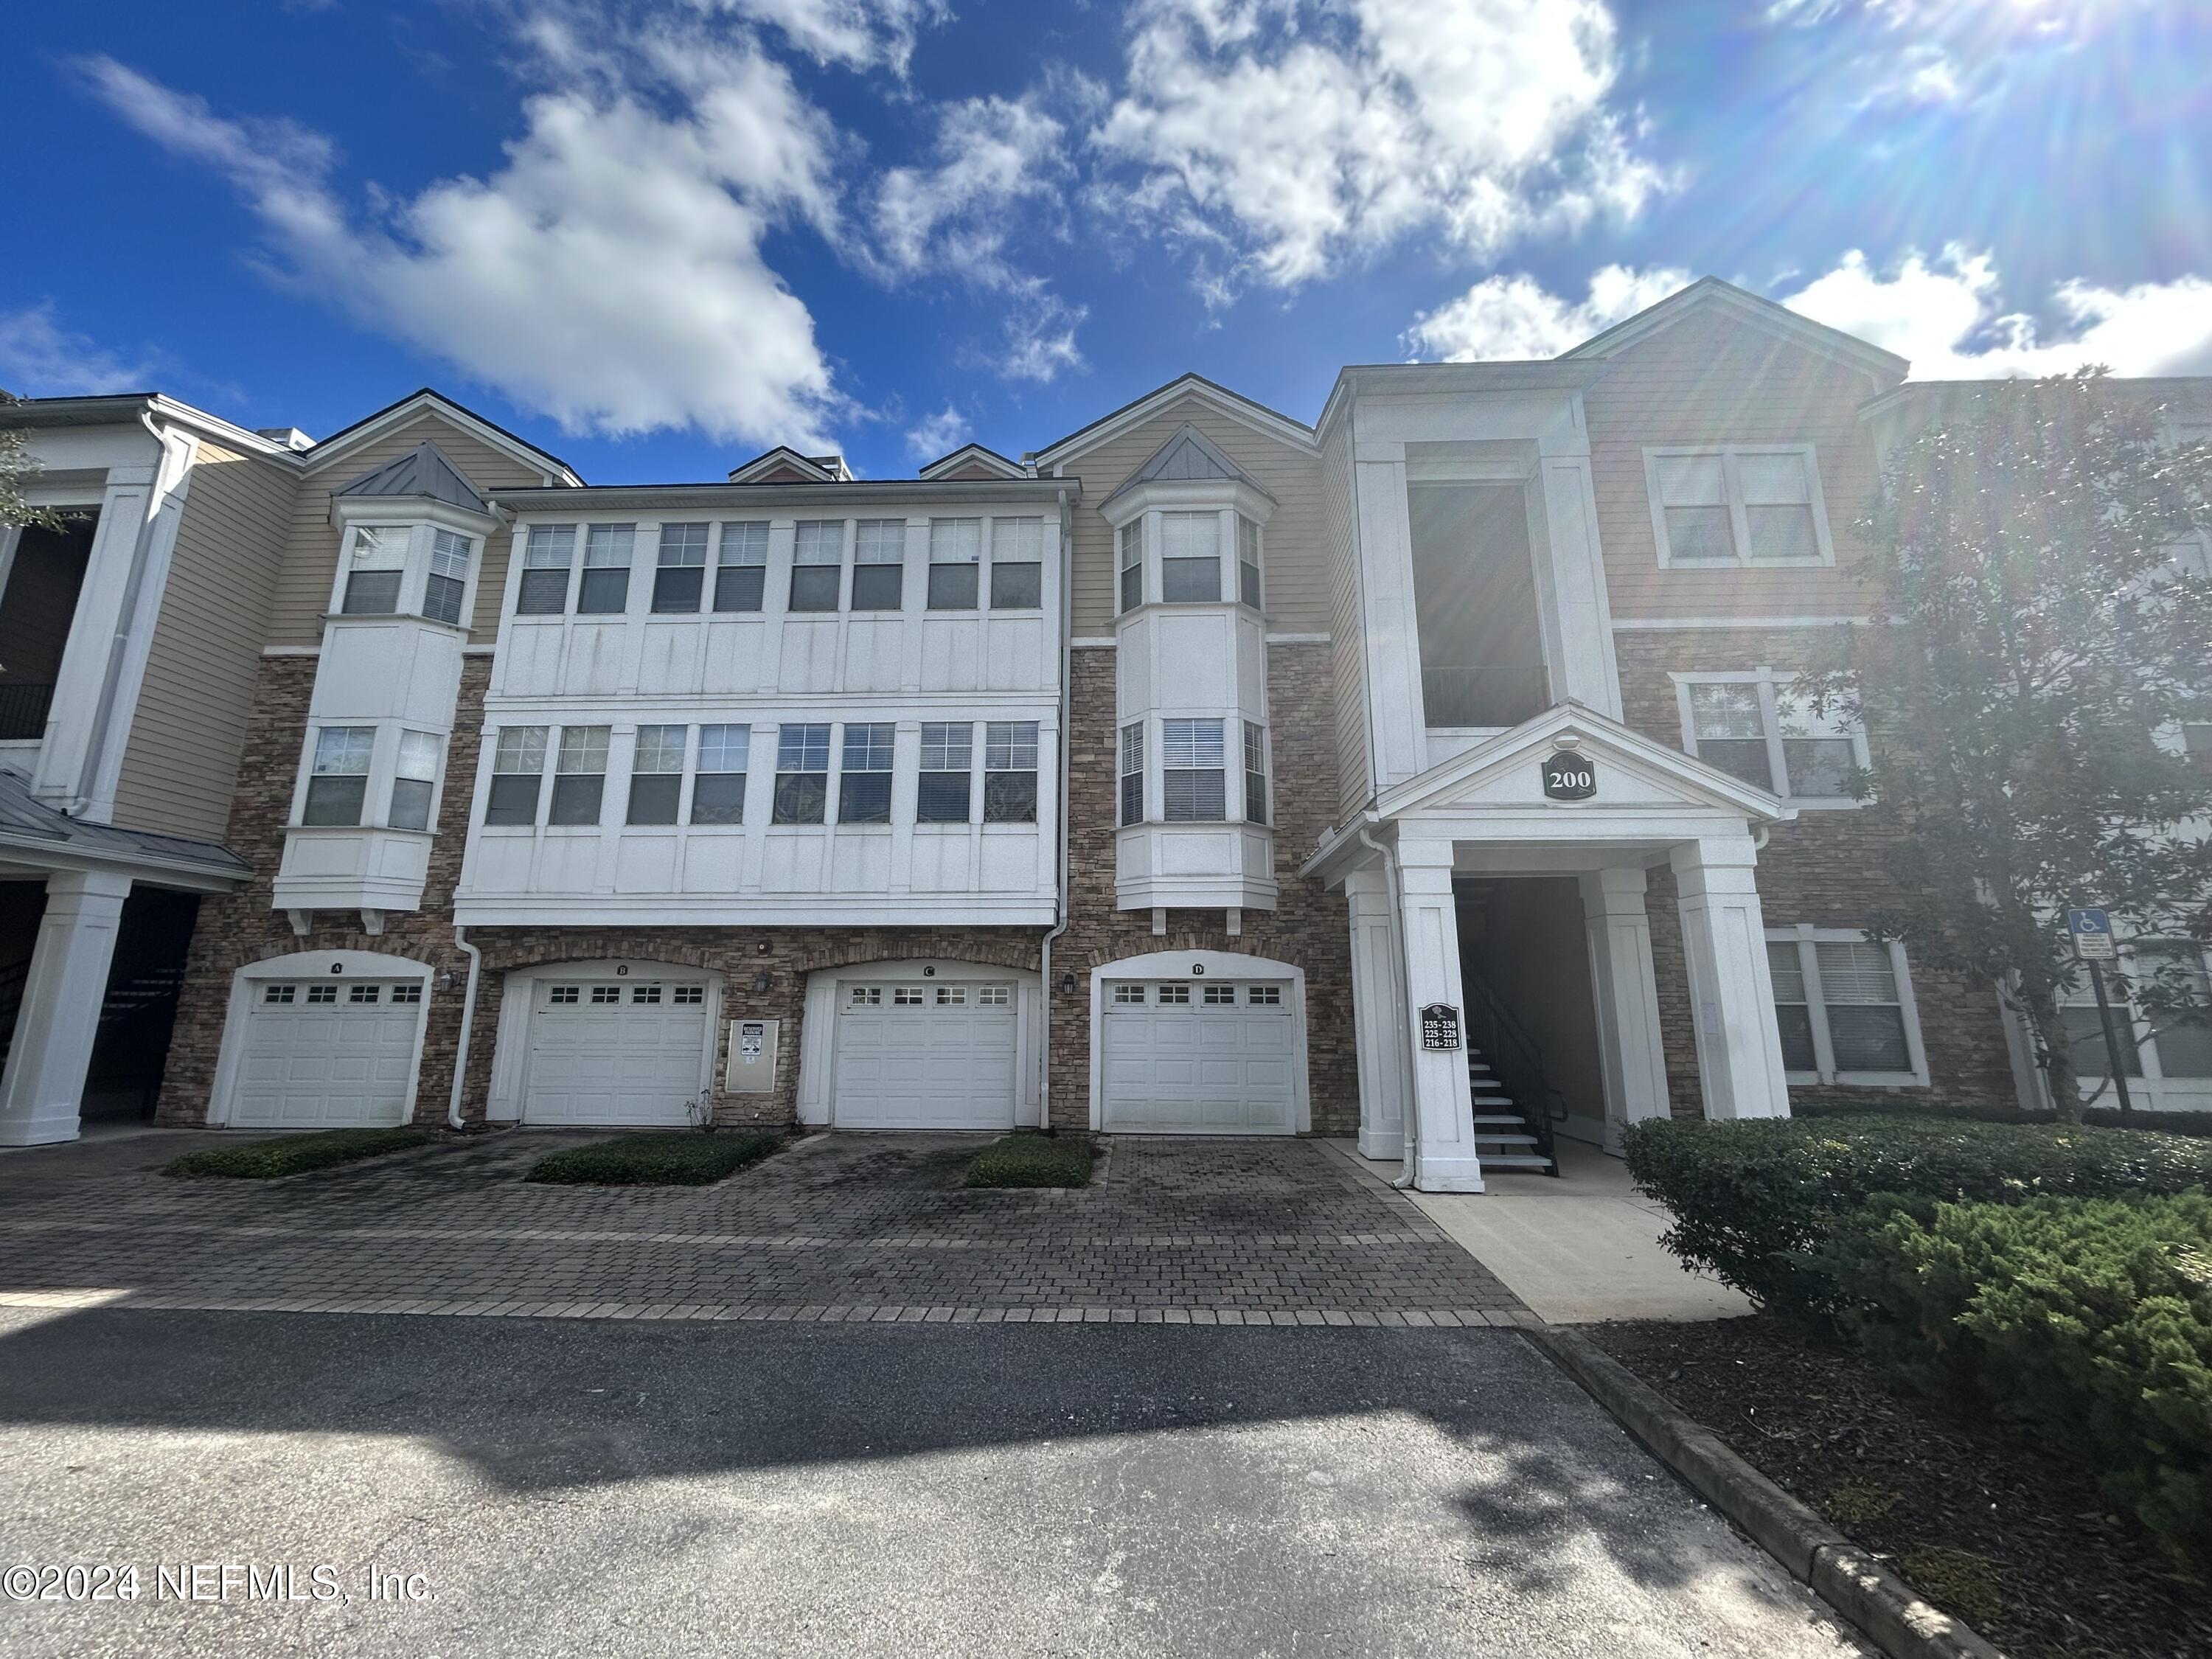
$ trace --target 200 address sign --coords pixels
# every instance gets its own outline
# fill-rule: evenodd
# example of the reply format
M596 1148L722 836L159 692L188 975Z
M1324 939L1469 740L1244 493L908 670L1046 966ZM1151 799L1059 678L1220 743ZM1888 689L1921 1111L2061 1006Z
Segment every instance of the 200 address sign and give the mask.
M1542 789L1547 798L1563 800L1582 800L1592 798L1596 793L1596 775L1594 763L1589 757L1560 750L1548 756L1542 763Z

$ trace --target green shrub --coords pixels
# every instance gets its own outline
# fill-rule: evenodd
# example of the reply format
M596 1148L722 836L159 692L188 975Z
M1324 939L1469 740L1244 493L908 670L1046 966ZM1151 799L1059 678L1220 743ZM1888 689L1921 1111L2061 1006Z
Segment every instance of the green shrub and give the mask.
M1089 1139L1079 1134L1017 1133L990 1143L968 1166L963 1184L970 1188L1081 1188L1089 1184L1094 1152Z
M2182 1192L2212 1182L2212 1144L2144 1131L1974 1123L1923 1117L1861 1115L1715 1122L1655 1119L1629 1126L1624 1139L1629 1170L1640 1189L1666 1205L1675 1220L1664 1244L1688 1263L1711 1271L1764 1306L1789 1314L1822 1314L1832 1311L1836 1291L1825 1267L1810 1255L1842 1218L1882 1194L1924 1200L2017 1202L2047 1194L2105 1197Z
M2030 1112L2019 1108L1950 1103L1902 1106L1894 1099L1877 1094L1865 1097L1841 1096L1808 1098L1792 1102L1793 1115L1802 1118L1878 1115L2001 1123L2056 1125L2060 1121L2053 1111ZM2193 1138L2212 1138L2212 1111L2136 1109L2131 1124L2123 1126L2117 1107L2090 1107L2084 1115L2088 1124L2105 1127L2129 1127Z
M429 1130L410 1125L388 1127L343 1128L235 1145L210 1146L183 1154L164 1167L162 1173L169 1176L272 1179L427 1145L434 1137Z
M2185 1566L2212 1569L2212 1198L2203 1193L2134 1200L2034 1199L2021 1204L1938 1204L1925 1216L1897 1201L1878 1206L1841 1229L1822 1247L1821 1259L1843 1294L1841 1321L1876 1359L1908 1382L2010 1419L2041 1443L2086 1460L2114 1498L2131 1510Z
M556 1184L703 1186L718 1181L775 1152L787 1144L784 1135L775 1133L634 1133L551 1152L539 1158L524 1178L530 1182Z

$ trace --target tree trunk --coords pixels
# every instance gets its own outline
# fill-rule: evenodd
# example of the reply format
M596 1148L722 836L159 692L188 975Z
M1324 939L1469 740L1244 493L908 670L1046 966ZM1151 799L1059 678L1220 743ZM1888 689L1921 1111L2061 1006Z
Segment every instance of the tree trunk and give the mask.
M2071 1056L2072 1039L2063 1021L2055 994L2049 987L2033 988L2022 986L2018 992L2019 1000L2029 1018L2057 1115L2061 1121L2076 1125L2082 1121L2084 1109L2077 1073Z

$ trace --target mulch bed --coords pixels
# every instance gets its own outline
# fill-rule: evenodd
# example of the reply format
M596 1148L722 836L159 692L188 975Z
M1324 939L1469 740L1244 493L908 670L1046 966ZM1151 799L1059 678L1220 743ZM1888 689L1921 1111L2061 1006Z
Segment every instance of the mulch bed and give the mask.
M1588 1328L1589 1336L1846 1534L1902 1572L1929 1601L1964 1619L2016 1659L2200 1659L2212 1652L2212 1588L2177 1577L2166 1557L2100 1493L2090 1473L1983 1421L1967 1421L1937 1401L1898 1392L1860 1356L1765 1316L1705 1323L1632 1322Z

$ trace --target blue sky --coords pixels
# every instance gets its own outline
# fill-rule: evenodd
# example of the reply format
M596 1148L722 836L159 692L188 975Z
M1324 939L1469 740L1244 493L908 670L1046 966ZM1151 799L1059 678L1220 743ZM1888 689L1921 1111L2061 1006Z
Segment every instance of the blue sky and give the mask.
M1047 6L932 0L236 0L221 7L125 4L18 9L0 82L20 142L0 187L15 248L0 272L0 384L29 394L159 387L246 425L295 424L319 435L428 382L566 458L592 482L712 477L776 441L836 445L867 476L897 474L971 436L1011 453L1037 447L1188 368L1310 420L1340 364L1418 357L1549 356L1700 274L1721 275L1911 356L1921 377L2057 371L2092 359L2130 374L2212 373L2212 8L2191 0L1102 0Z

